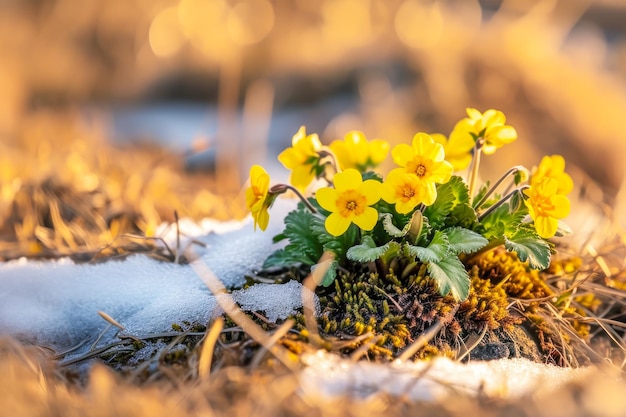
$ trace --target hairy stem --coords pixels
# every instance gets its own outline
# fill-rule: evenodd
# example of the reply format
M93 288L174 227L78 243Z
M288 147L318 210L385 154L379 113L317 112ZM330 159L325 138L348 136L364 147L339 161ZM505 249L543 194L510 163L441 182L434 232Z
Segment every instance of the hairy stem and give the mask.
M469 182L469 195L471 199L474 194L475 189L477 180L481 154L482 152L482 147L484 146L485 140L483 137L479 137L476 141L474 148L473 158L471 164Z

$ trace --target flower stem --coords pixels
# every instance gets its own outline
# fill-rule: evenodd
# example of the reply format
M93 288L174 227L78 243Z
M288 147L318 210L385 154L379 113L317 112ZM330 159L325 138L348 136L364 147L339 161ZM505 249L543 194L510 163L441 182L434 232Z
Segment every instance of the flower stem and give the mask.
M333 176L341 171L340 170L337 159L334 153L327 147L325 147L321 150L317 152L320 158L320 161L325 158L329 158L330 160L329 162L325 162L324 165L330 165L334 172ZM327 182L329 186L333 186L333 181L327 177L326 170L322 173L321 178Z
M497 202L491 206L484 212L478 216L478 220L481 221L488 215L507 201L514 195L521 192L526 189L531 187L527 185L525 185L515 189L506 195Z
M526 169L520 165L513 167L506 172L486 193L478 202L474 203L474 207L479 208L495 191L506 179L512 175L514 175L518 172L524 169Z
M474 192L476 185L478 175L478 171L482 149L485 143L485 139L483 137L479 137L476 141L474 148L474 152L471 165L469 181L469 193L470 199L474 194Z
M292 186L287 184L276 184L270 188L269 193L276 195L281 194L289 190L293 191L297 196L314 215L318 212L313 205L302 195L299 190Z

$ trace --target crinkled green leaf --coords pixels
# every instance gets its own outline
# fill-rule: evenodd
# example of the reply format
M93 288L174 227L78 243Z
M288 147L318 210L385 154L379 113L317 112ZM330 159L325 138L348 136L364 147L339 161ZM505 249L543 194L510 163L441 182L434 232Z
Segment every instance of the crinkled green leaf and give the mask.
M480 207L476 207L476 204L483 199L490 187L490 182L486 181L479 189L472 201L472 206L474 209L478 209ZM485 204L481 205L485 207ZM490 205L494 202L490 202L492 203L488 205Z
M387 249L380 257L383 264L388 265L391 261L391 260L400 255L402 247L399 243L394 241L389 241L391 242L386 243Z
M408 232L411 226L409 221L403 228L404 229L399 229L393 222L393 215L390 213L384 213L379 216L382 218L382 223L385 230L389 236L394 237L404 237Z
M453 209L459 204L469 204L469 198L467 186L461 177L453 176L448 182L437 186L437 198L435 202L424 210L424 214L429 220L431 225L435 228L439 228L443 226L446 218L450 215Z
M478 251L488 244L489 241L481 235L465 228L459 227L451 227L443 231L447 237L449 244L449 251L455 254L464 253L472 253Z
M526 210L522 209L511 213L509 204L505 203L498 207L486 216L481 222L485 230L483 236L490 240L494 238L501 238L504 236L513 236L518 230L527 212Z
M435 262L440 260L440 259L436 252L426 247L417 246L406 244L405 247L409 255L410 256L419 260L422 262Z
M322 245L322 249L325 250L332 251L335 255L337 260L344 259L348 249L353 246L358 242L359 234L359 230L357 226L353 224L350 225L345 233L339 236L335 236L331 235L326 231L323 218L316 217L310 221L311 232L316 236L318 240Z
M478 222L475 210L468 204L462 203L455 206L452 210L450 214L445 221L445 226L449 227L452 226L458 226L463 227L467 229L474 229Z
M519 258L523 262L528 261L531 268L541 270L545 269L549 266L551 257L549 244L533 231L526 228L520 228L514 236L504 238L504 243L507 250L516 252Z
M430 277L434 279L438 285L440 294L444 296L451 293L454 298L461 301L468 297L470 286L470 281L469 276L462 262L455 256L450 256L438 262L429 262L427 268Z
M312 227L317 217L302 206L297 209L290 212L285 218L285 229L281 234L277 235L278 241L286 239L290 242L284 248L279 250L272 255L265 261L264 266L273 266L288 265L300 263L308 265L313 265L318 261L322 254L324 249Z
M449 244L447 236L442 232L438 230L435 233L433 238L428 246L424 247L407 244L406 247L410 255L423 262L438 262L445 258L449 255Z
M311 265L311 261L309 257L297 251L293 250L278 249L269 256L266 259L263 264L263 268L279 267L292 265L301 264Z
M372 262L381 257L389 248L389 243L379 247L378 248L371 236L365 235L362 240L362 243L354 246L348 249L346 255L348 259L357 262Z

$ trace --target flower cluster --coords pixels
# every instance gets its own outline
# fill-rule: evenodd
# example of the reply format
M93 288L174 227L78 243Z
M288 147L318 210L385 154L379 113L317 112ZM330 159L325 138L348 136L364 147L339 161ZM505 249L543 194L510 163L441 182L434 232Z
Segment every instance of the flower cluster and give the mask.
M487 181L475 191L481 154L489 155L517 139L517 130L507 125L503 112L491 109L483 113L475 109L467 109L467 116L457 123L448 138L440 134L417 133L410 142L391 146L383 140L367 140L362 132L354 131L325 147L316 134L307 134L304 126L293 136L292 145L278 156L278 160L291 171L290 184L270 185L269 174L257 164L250 169L250 186L246 191L246 201L254 220L254 226L266 230L269 220L269 210L279 194L292 190L303 202L284 219L286 229L273 240L288 240L287 245L270 256L265 263L266 267L305 264L314 268L324 252L332 252L335 256L321 283L328 286L335 279L337 268L358 264L367 264L383 273L392 265L424 265L430 277L436 281L442 295L450 293L458 299L466 299L470 287L466 263L474 257L503 246L535 269L546 269L550 261L550 245L546 240L564 231L561 220L569 214L570 203L566 195L573 189L573 181L565 171L565 160L559 155L545 156L529 178L527 170L520 166L513 167L491 186ZM386 159L390 150L395 166L384 177L374 170ZM306 196L315 179L322 185ZM467 178L454 174L469 167Z

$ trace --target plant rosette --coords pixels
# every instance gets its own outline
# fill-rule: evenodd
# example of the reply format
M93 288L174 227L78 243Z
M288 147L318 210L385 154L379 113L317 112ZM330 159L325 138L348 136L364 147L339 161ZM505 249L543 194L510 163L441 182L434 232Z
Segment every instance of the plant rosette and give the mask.
M325 252L333 254L333 258L319 284L328 287L337 277L337 271L364 268L384 275L392 264L425 266L428 276L434 280L441 295L452 295L458 302L467 299L471 287L467 265L474 257L502 247L536 270L546 269L555 250L549 239L567 233L569 229L561 220L569 214L570 204L566 194L572 189L572 178L564 171L565 161L560 155L546 156L531 174L522 166L513 167L491 185L487 181L475 191L481 154L490 155L518 138L515 129L505 124L506 119L502 112L490 109L483 113L475 109L467 109L468 116L457 123L448 139L439 134L416 133L410 144L398 144L390 151L396 167L384 176L374 169L388 156L390 146L383 140L368 141L362 132L352 132L324 147L316 134L307 135L304 126L293 137L292 145L277 157L291 172L291 184L270 185L269 174L257 164L250 169L250 186L247 190L247 202L256 226L264 230L269 218L269 211L278 194L291 190L300 198L301 204L286 216L284 231L273 238L274 242L286 241L286 245L272 254L264 263L264 267L304 266L314 269ZM306 191L315 179L321 180L322 186L305 196ZM468 178L454 174L470 165ZM453 163L446 160L446 154L453 155Z

